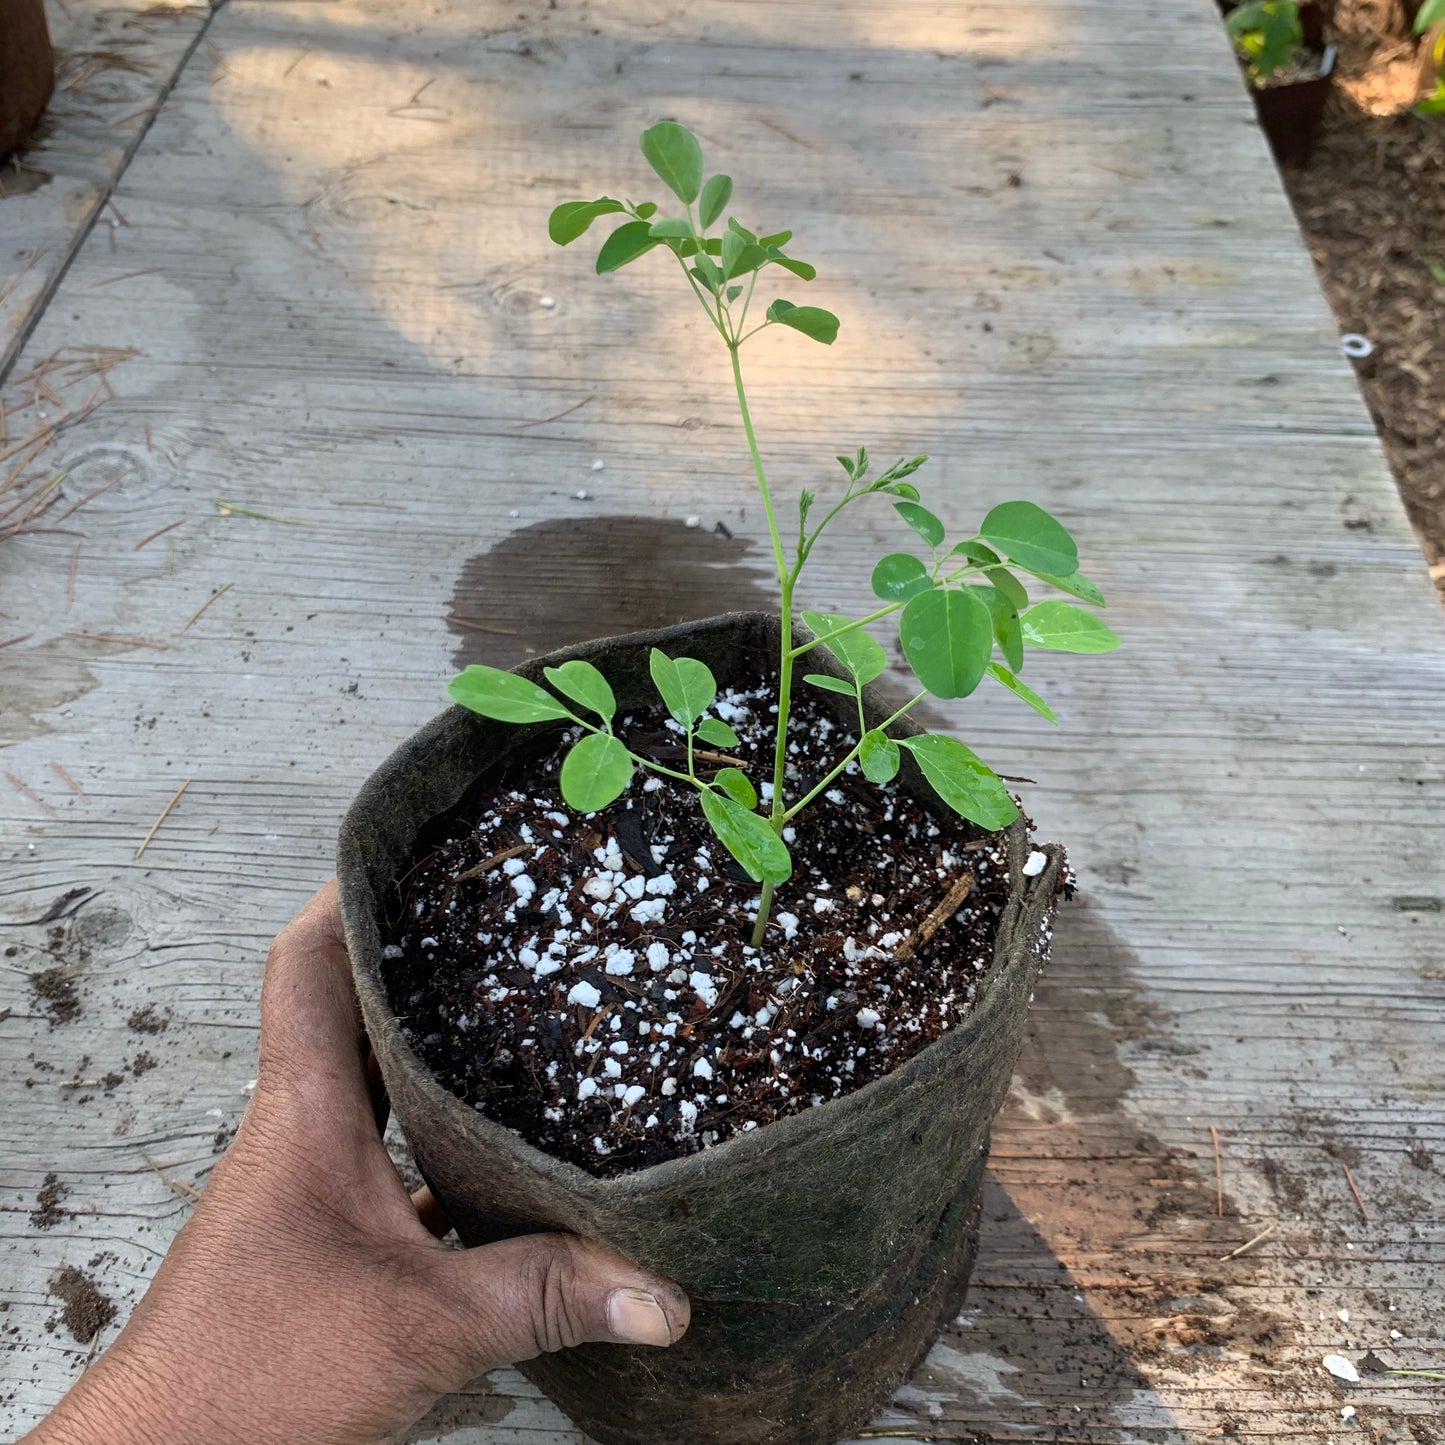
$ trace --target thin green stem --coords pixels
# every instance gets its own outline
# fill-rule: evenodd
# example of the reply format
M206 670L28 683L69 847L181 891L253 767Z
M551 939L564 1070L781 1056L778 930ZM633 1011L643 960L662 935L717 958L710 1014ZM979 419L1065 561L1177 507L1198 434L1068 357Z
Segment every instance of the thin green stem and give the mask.
M784 814L784 823L788 822L830 786L833 781L842 773L858 754L861 749L862 742L861 738L834 768L803 798ZM926 689L918 694L879 725L879 731L884 731L902 717L927 695Z

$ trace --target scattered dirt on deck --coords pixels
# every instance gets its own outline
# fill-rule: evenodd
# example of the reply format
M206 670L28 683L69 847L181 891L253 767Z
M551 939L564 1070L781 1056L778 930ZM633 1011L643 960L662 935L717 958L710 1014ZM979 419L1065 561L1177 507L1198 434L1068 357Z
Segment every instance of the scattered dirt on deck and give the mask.
M103 1328L115 1319L118 1310L110 1297L102 1293L91 1278L75 1266L65 1265L52 1275L49 1284L50 1291L61 1300L64 1306L61 1318L75 1340L83 1344L89 1344Z
M45 1176L41 1188L37 1191L35 1206L29 1215L31 1226L43 1230L51 1229L69 1216L72 1212L60 1206L61 1201L68 1196L69 1189L53 1171Z

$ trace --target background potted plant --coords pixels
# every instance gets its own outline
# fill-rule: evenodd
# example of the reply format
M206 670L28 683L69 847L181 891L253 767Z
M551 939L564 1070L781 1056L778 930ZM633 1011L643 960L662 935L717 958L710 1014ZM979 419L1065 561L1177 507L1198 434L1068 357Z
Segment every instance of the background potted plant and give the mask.
M785 535L749 410L740 352L759 332L782 328L831 345L840 323L828 310L754 297L775 275L811 282L815 268L785 251L790 232L759 233L730 215L731 178L706 175L697 138L669 121L642 134L641 150L679 205L601 198L557 206L548 229L565 246L603 217L620 217L596 259L605 274L655 251L671 254L725 349L778 571L781 612L740 614L573 647L515 671L471 666L448 687L458 704L402 747L366 784L343 825L338 849L343 911L368 1033L420 1168L469 1244L543 1228L581 1231L680 1281L694 1301L690 1333L664 1356L590 1346L533 1361L526 1372L603 1444L830 1442L858 1426L919 1357L962 1295L975 1248L989 1125L1005 1093L1066 868L1058 847L1035 848L1005 783L960 741L919 729L907 715L924 697L961 698L989 679L1052 720L1050 706L1017 676L1030 649L1105 653L1118 639L1089 609L1104 605L1064 527L1029 501L996 504L975 532L952 541L911 480L927 458L904 458L875 473L864 448L838 457L845 482L829 502L803 490ZM861 619L793 610L801 573L825 529L847 506L882 500L917 540L872 569L879 606ZM918 686L900 708L873 691L888 656L867 628L897 617L899 646ZM1020 573L1060 594L1032 604Z
M1251 0L1226 11L1225 25L1248 81L1258 117L1278 161L1304 164L1313 150L1333 78L1336 48L1322 44L1322 17L1317 7L1302 8L1293 0Z
M1420 39L1420 79L1419 98L1414 109L1421 115L1445 115L1445 0L1425 0L1416 13L1413 24L1413 31Z
M0 0L0 160L23 146L43 113L52 93L54 81L54 59L42 0Z

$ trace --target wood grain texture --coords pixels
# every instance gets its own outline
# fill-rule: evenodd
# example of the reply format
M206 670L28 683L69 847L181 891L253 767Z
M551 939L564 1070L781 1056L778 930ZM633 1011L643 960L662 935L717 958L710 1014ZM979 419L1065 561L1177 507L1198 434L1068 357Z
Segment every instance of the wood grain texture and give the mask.
M600 184L644 185L632 137L661 114L692 123L759 223L791 223L845 329L834 349L765 336L749 357L760 432L780 484L829 483L832 453L864 442L877 455L927 450L929 501L961 523L1008 496L1034 495L1076 530L1127 650L1107 660L1044 659L1030 673L1063 719L1054 730L1000 694L946 714L1000 770L1034 778L1025 800L1044 833L1070 843L1083 896L1065 915L993 1159L983 1247L968 1307L877 1426L911 1440L1319 1442L1362 1427L1400 1445L1440 1438L1441 1387L1377 1375L1346 1391L1319 1364L1330 1350L1440 1368L1445 1241L1440 832L1445 637L1441 617L1211 5L1086 0L839 3L658 0L556 7L237 0L219 12L115 191L131 226L89 232L14 370L75 343L140 348L109 374L116 394L46 451L72 498L131 468L73 519L83 532L70 613L65 613L73 537L24 536L0 551L0 606L20 643L1 652L4 765L56 812L1 784L0 1031L4 1426L23 1429L75 1378L85 1348L47 1326L53 1269L86 1263L125 1309L140 1292L188 1206L145 1162L198 1186L245 1102L265 941L328 873L336 824L358 782L437 706L454 661L515 659L573 638L766 600L767 549L719 357L661 265L603 281L544 239L550 205ZM441 1406L415 1438L556 1445L579 1437L515 1375L506 1373ZM860 608L873 558L906 539L890 514L849 515L815 565L807 605ZM52 1027L28 979L57 962L73 972L82 1013ZM97 891L55 934L25 921L76 886ZM69 1189L54 1229L28 1222L48 1171ZM89 1069L126 1075L113 1091L58 1088ZM136 1035L125 1020L145 1004L169 1018L165 1033ZM138 862L134 849L184 779L193 780ZM1211 1123L1221 1134L1225 1217L1216 1216ZM1221 1258L1273 1221L1277 1232L1242 1258ZM74 631L148 640L165 650L71 637ZM222 514L214 498L295 522Z
M29 147L0 164L0 377L8 370L91 227L118 228L128 223L122 213L107 205L114 186L191 50L202 36L211 14L207 0L186 0L169 6L84 0L52 0L45 8L58 68L56 90Z

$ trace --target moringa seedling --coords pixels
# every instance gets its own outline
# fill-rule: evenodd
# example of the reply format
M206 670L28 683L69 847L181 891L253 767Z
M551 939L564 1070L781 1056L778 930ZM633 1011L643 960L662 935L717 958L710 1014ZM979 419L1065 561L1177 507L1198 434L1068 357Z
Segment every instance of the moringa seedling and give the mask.
M1293 0L1253 0L1230 11L1225 18L1226 30L1241 59L1245 62L1250 80L1256 84L1266 79L1291 61L1304 43L1298 4Z
M750 413L741 362L742 348L763 332L783 328L831 345L841 325L834 313L777 297L762 305L756 293L780 275L810 283L816 268L785 251L792 232L758 233L728 214L732 178L705 175L699 140L679 123L661 122L642 133L643 156L683 208L681 214L660 216L658 204L608 198L559 204L549 217L550 238L563 247L579 239L602 216L625 217L600 247L595 269L609 274L655 250L671 253L728 354L743 428L764 509L781 590L777 712L771 797L765 812L746 773L726 765L709 777L698 774L697 744L728 750L740 741L725 720L709 714L718 693L714 677L703 662L652 650L649 671L664 706L686 737L686 767L668 767L633 750L615 732L616 700L604 675L590 663L576 659L544 671L553 692L506 670L473 664L452 680L447 691L456 702L484 716L512 724L569 721L584 731L563 760L559 783L564 800L578 812L593 813L618 799L639 767L696 790L707 822L727 850L763 889L751 944L762 944L775 891L793 871L783 830L855 761L871 782L885 784L897 774L905 748L940 799L964 817L991 831L1008 826L1019 813L1002 780L962 743L944 734L891 737L889 729L926 697L963 699L989 677L1053 722L1054 712L1018 675L1030 648L1086 654L1112 651L1119 639L1095 614L1057 596L1031 604L1020 571L1094 608L1105 605L1101 591L1079 571L1076 543L1060 523L1031 501L1008 501L991 508L974 534L951 543L944 522L922 504L913 477L927 457L901 458L875 474L865 447L837 458L846 480L826 510L809 489L798 494L796 539L786 546ZM800 577L822 534L841 512L866 498L886 498L921 544L883 556L872 571L872 589L882 605L859 619L804 610L811 640L795 642L793 608ZM855 699L861 735L810 790L790 800L784 788L789 719L797 667L818 646L836 656L851 680L804 672L803 683ZM919 685L914 696L876 728L867 725L861 694L887 667L886 651L866 629L896 613L901 649Z

